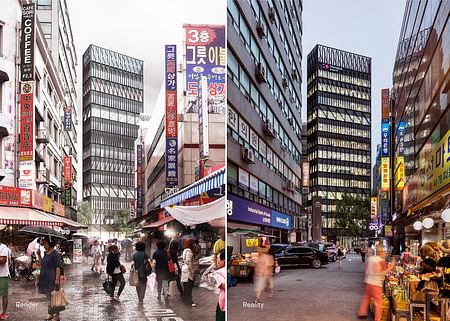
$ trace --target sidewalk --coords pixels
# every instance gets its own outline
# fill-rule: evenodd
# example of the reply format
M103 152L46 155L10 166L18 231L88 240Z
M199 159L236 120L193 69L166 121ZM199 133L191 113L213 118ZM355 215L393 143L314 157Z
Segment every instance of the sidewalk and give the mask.
M177 290L175 282L171 282L170 295L170 302L168 307L157 302L156 295L147 290L143 306L139 306L135 287L131 287L128 282L130 263L126 263L127 271L125 275L126 285L121 297L121 303L111 302L109 296L104 292L102 284L107 275L96 276L90 270L90 264L82 264L66 266L66 280L63 286L66 296L70 303L61 314L61 320L80 321L96 320L101 321L204 321L215 320L215 313L218 297L211 291L201 288L193 288L193 300L199 306L195 308L184 306ZM8 320L14 321L43 320L47 317L47 302L44 295L38 294L32 281L27 283L10 281Z

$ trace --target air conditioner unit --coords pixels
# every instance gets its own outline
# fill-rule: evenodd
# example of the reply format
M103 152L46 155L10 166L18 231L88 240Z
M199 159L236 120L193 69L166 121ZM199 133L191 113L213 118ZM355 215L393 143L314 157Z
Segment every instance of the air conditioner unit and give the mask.
M291 74L292 74L292 79L297 81L298 79L298 74L296 70L294 69Z
M288 188L286 188L290 191L294 191L295 189L295 185L293 181L292 180L288 180Z
M297 136L299 140L302 140L302 136L301 133L297 133Z
M252 150L248 148L243 148L242 153L242 159L248 163L251 164L255 163L254 156L254 154Z
M266 71L264 66L260 63L257 63L255 67L255 76L259 83L266 82Z
M72 87L71 89L71 93L75 93L75 91L76 93L75 88Z
M281 143L281 150L284 154L287 150L287 146L283 143Z
M295 99L293 95L291 95L289 96L290 102L294 103L295 101Z
M294 19L297 17L296 13L294 8L291 8L291 14Z
M271 22L272 23L276 22L275 21L275 8L273 7L269 7L268 15Z
M288 120L288 121L290 125L294 125L294 118L293 117L289 117Z
M257 21L256 29L258 34L261 39L265 38L267 34L267 28L265 24L262 20L258 20L260 21Z
M265 121L263 127L263 132L268 136L272 137L276 137L276 134L273 126L271 122Z
M283 78L282 81L282 85L284 89L287 89L288 87L288 83L286 78Z

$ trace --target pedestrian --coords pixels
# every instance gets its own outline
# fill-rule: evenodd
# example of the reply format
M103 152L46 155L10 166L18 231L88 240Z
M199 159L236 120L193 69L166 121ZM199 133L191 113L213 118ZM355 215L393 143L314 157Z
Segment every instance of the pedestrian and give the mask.
M125 268L120 262L120 254L119 249L117 245L111 245L109 249L110 251L107 258L107 265L106 270L107 274L112 277L112 292L110 295L112 300L120 302L120 296L125 286L125 280L124 278ZM118 282L120 284L117 295L114 295L115 288Z
M169 303L169 283L172 278L172 274L169 271L168 263L170 255L166 249L166 243L162 240L158 240L157 245L156 243L157 249L153 254L152 258L154 261L156 274L157 286L157 293L158 291L157 300L161 303L161 295L164 295L164 300L166 305L170 304Z
M7 310L8 304L8 298L9 278L10 274L9 270L10 254L10 249L2 242L0 242L0 295L2 298L2 307L3 309L0 315L0 320L4 320L8 318Z
M169 245L169 253L176 268L176 273L174 274L174 278L170 281L176 281L177 287L181 297L183 297L183 290L184 292L181 282L181 269L179 264L178 255L178 241L172 239Z
M104 247L102 253L102 265L104 265L105 258L107 257L107 253L111 252L109 250L109 249L111 245L110 241L103 245L105 246Z
M225 265L225 250L222 250L219 254L219 258L218 265L219 269L215 271L214 275L216 282L217 286L219 289L219 300L216 309L216 321L225 321L225 315L226 307L225 303L226 291L226 283L227 273Z
M146 246L145 243L140 241L136 243L135 247L136 251L132 257L134 267L138 274L138 283L136 286L139 304L142 305L144 300L147 284L147 277L149 273L147 266L148 261L149 257L145 251Z
M196 307L197 305L193 302L192 295L193 288L194 284L195 273L194 262L194 239L186 239L184 243L184 249L182 257L183 259L183 264L182 268L181 281L183 284L184 291L183 300L184 304L189 306Z
M362 244L360 248L361 255L362 261L363 262L365 262L366 254L366 248L364 244Z
M56 241L49 236L41 238L41 242L45 250L45 255L41 262L40 275L38 287L40 294L45 294L49 303L48 308L48 314L47 321L60 321L60 312L64 310L64 307L51 307L51 291L59 291L61 279L60 278L63 266L63 264L60 253L55 250Z
M401 256L401 262L404 264L409 264L411 260L412 261L414 260L411 254L410 249L407 245Z
M101 274L101 266L100 262L102 257L102 252L100 244L98 240L96 240L95 239L94 244L91 249L91 255L93 256L94 260L94 272L97 274Z
M343 265L344 250L343 249L340 245L337 250L337 254L338 266L339 269L342 269Z
M213 263L215 268L217 268L217 257L221 250L225 249L225 230L223 229L221 229L219 234L219 238L215 243L213 249Z
M376 247L376 254L368 257L366 268L365 277L366 288L364 296L363 296L359 310L358 318L361 319L367 318L368 314L369 302L373 299L375 311L374 321L381 321L382 313L382 306L383 286L386 273L392 270L396 263L391 261L386 268L384 256L385 257L387 250L380 246Z
M268 247L258 246L258 258L255 266L254 275L255 294L256 296L255 302L260 303L262 291L266 288L268 283L270 283L269 278L272 278L273 272L274 263L273 256L268 253L269 249ZM270 292L269 297L273 296Z
M13 248L14 247L12 242L10 242L7 247L8 249L8 263L9 275L12 279L13 278L15 277L14 264L12 256L13 256L12 250Z

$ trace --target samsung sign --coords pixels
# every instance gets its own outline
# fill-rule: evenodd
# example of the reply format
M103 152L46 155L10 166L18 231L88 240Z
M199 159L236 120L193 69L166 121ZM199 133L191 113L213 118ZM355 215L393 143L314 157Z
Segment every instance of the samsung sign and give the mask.
M238 197L230 194L228 194L227 211L229 219L249 223L268 226L276 228L288 230L292 229L292 217L288 215Z
M24 4L22 14L22 23L21 46L21 62L20 66L21 72L21 81L30 81L34 80L34 58L35 36L35 4L31 3L32 4Z

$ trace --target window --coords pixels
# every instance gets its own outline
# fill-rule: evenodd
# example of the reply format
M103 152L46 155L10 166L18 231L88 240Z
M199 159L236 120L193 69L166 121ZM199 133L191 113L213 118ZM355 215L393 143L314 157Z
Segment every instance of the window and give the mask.
M41 22L40 24L43 31L44 35L46 39L51 39L52 37L52 26L51 22Z
M52 8L52 0L37 0L37 9L40 10L51 10Z

